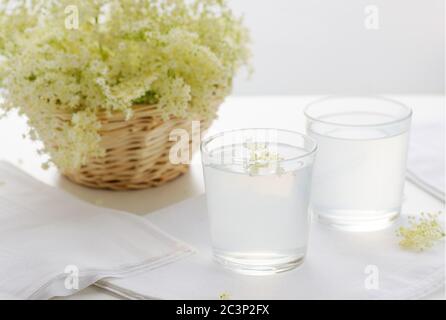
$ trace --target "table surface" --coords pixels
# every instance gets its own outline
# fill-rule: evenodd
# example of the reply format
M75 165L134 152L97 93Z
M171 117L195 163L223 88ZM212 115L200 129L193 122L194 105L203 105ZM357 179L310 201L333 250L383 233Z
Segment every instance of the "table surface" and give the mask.
M6 118L0 120L0 147L1 153L0 158L11 162L35 177L51 185L56 186L84 200L94 204L125 211L140 215L144 215L164 207L203 193L204 187L199 154L194 156L190 171L182 177L159 188L139 191L130 191L118 192L88 189L74 184L59 175L56 169L43 170L40 165L45 160L44 156L39 156L36 151L39 147L39 143L23 139L22 136L27 130L26 120L14 113L10 113ZM229 97L221 107L218 118L206 134L207 135L226 130L251 127L256 128L278 128L305 132L305 120L302 112L305 105L320 97L316 96L247 96L245 97ZM406 95L404 96L390 96L412 107L414 111L414 123L423 121L438 117L445 119L445 113L444 96L436 95ZM120 298L93 286L65 299L118 299ZM432 299L446 299L443 291L428 297Z

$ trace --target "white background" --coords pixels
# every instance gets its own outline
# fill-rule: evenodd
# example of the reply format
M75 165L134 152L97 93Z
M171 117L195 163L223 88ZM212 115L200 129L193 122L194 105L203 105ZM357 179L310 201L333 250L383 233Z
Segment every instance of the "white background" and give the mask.
M411 93L429 93L440 94L444 92L444 0L229 0L231 7L238 13L244 13L246 23L251 30L254 55L253 63L255 72L250 80L246 80L246 76L242 74L237 78L234 89L234 93L247 95L337 93L347 94L378 93L402 94ZM365 28L365 8L369 5L375 5L379 10L379 30L369 30Z

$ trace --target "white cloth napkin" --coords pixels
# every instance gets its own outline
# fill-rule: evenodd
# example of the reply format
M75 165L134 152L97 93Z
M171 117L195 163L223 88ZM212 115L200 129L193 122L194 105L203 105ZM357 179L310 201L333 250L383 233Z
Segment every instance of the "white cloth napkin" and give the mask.
M444 116L437 119L414 124L411 133L411 140L408 164L408 179L431 194L444 202L445 198L445 125Z
M110 280L106 279L96 285L131 299L151 299L155 298L176 299L219 299L220 294L227 293L231 299L414 299L421 298L442 288L444 281L444 243L440 242L431 250L420 253L405 251L399 247L394 231L396 226L380 232L366 233L344 233L330 229L317 223L313 223L308 255L304 265L293 271L273 276L259 277L243 276L226 270L212 261L205 198L201 196L149 215L148 219L172 233L181 237L199 249L199 253L160 269L123 279ZM412 186L406 192L409 199L413 196L419 201L424 195L414 194L421 191ZM421 206L434 209L440 206L439 202L427 196L428 200ZM413 203L406 203L404 212L417 213L419 208Z
M0 298L11 299L45 299L55 296L62 296L76 293L76 287L82 289L105 277L116 277L129 276L142 271L147 271L169 263L192 252L191 247L171 237L154 226L147 220L125 213L97 207L78 200L64 192L41 183L7 163L0 161Z

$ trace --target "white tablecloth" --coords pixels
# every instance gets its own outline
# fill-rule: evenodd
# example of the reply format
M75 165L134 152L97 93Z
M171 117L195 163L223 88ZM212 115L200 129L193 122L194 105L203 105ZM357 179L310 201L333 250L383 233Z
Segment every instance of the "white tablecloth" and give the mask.
M129 298L145 299L150 298L177 299L217 299L221 293L228 293L232 299L419 299L441 289L444 284L445 274L445 249L443 240L430 250L423 252L413 252L404 250L399 247L395 231L396 225L383 231L368 233L349 233L332 230L316 222L313 223L307 259L303 266L293 271L273 276L257 277L240 275L226 270L212 261L210 237L204 195L159 211L149 216L149 220L198 248L199 253L170 265L134 277L100 282L100 286ZM416 196L412 197L417 191L415 187L410 185L407 189L402 222L411 214L419 212L416 202ZM430 199L430 209L440 208L441 204L434 199Z

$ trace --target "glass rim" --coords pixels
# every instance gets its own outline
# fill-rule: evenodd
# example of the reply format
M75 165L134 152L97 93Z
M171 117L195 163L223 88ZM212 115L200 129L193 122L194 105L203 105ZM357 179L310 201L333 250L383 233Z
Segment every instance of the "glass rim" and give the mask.
M255 128L248 128L225 130L220 132L212 135L202 140L200 145L200 149L203 159L203 155L209 155L210 151L206 149L206 145L218 138L228 134L240 132L253 131L262 131L260 130L268 131L273 130L279 132L296 135L313 144L310 150L304 150L304 154L287 158L276 160L268 160L268 163L284 163L299 160L313 156L317 151L319 147L316 140L309 136L303 133L296 131L284 129L270 128L261 128L257 127ZM233 158L232 160L234 164L245 164L247 160L237 158Z
M409 106L403 103L393 99L377 95L369 95L365 96L355 95L331 95L316 100L306 105L303 111L306 118L315 122L319 122L325 124L342 127L352 127L356 128L365 127L374 127L387 126L399 123L407 120L411 118L413 114L413 109ZM361 99L378 100L394 104L399 106L403 108L407 114L398 119L376 123L368 124L352 124L340 123L332 121L323 120L309 114L309 109L320 103L327 101L341 99L356 99Z

